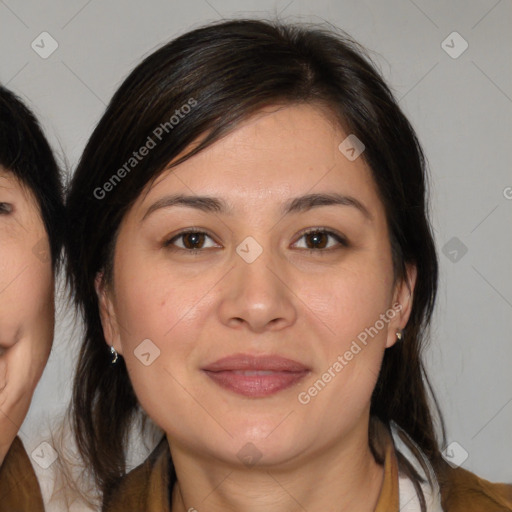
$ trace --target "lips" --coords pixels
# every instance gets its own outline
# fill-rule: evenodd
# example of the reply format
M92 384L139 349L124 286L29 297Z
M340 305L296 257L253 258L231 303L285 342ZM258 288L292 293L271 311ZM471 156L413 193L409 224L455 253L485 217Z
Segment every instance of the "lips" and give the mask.
M311 369L296 361L276 355L262 356L256 356L248 354L236 354L219 359L203 368L203 370L216 372L223 371L263 371L286 372L303 372Z
M302 380L311 370L303 364L293 360L279 356L255 356L247 354L236 354L218 360L202 369L209 378L223 388L248 397L259 398L271 395L288 388Z

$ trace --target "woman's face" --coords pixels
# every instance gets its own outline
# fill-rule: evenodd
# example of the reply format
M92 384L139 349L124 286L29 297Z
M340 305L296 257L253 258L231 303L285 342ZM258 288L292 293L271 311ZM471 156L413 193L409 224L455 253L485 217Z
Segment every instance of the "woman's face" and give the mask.
M35 197L12 173L0 166L0 407L10 418L13 425L19 428L28 408L33 391L42 373L50 352L54 326L53 273L49 253L49 242Z
M346 137L319 109L305 105L264 110L204 151L160 176L138 199L122 221L115 250L113 279L110 288L97 279L105 337L124 357L137 397L148 414L167 434L170 444L201 456L238 463L262 457L260 463L277 464L307 456L350 436L356 428L367 430L370 400L385 349L396 341L396 331L405 326L410 310L410 291L399 283L393 285L391 252L384 210L367 165L350 151L343 153L338 147ZM281 356L299 364L295 367L262 360L248 368L245 356ZM207 195L211 199L171 205L171 198L177 194L190 198ZM338 204L319 196L336 194L347 198ZM213 368L214 362L231 355L243 356ZM318 193L316 200L297 199ZM412 267L409 274L414 287L415 274ZM198 234L181 235L185 229Z

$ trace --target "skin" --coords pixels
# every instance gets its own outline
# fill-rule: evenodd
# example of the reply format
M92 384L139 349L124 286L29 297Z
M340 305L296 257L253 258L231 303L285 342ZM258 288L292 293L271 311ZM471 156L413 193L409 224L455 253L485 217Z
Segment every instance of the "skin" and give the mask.
M164 173L143 192L122 221L114 255L113 280L107 284L99 273L96 281L106 342L124 356L138 400L151 418L165 431L179 482L172 491L172 510L244 511L341 510L373 511L383 482L383 467L377 464L369 450L368 431L370 401L385 349L396 343L396 332L407 324L417 271L408 267L408 282L393 283L391 251L384 209L367 165L360 157L351 163L337 148L346 135L318 108L305 105L266 109L243 123L232 133L184 163ZM223 356L239 353L280 354L308 365L312 372L299 384L266 398L248 398L220 388L199 369ZM398 301L402 309L334 379L305 406L298 402L298 394L308 389L348 348L359 333L371 325ZM286 200L308 193L334 192L355 197L372 213L373 221L351 206L330 205L282 216L279 209ZM177 193L222 197L233 207L233 215L205 212L185 206L161 207L142 220L148 208L162 197ZM235 249L247 236L253 237L264 251L252 264L244 261ZM144 339L151 339L161 354L147 367L133 353ZM300 233L310 227L321 227L347 237L348 248L326 235L317 241ZM236 455L250 441L263 455L255 466L246 466ZM164 243L189 226L208 233L202 241L179 236L167 248ZM185 248L200 247L199 254L191 254Z
M0 463L2 463L28 411L34 390L41 376L51 349L54 327L54 285L48 238L35 197L10 171L0 167Z

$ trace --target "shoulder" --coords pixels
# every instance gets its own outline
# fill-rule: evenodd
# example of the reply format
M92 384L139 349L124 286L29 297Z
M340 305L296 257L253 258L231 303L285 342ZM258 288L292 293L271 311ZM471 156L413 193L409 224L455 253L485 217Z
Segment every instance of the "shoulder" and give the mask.
M444 512L512 512L512 483L493 483L482 478L471 472L460 467L454 468L440 456L436 460L434 472L432 465L420 448L396 423L392 422L391 427L395 446L400 452L413 466L420 475L435 483L434 489L427 488L435 498L436 508L432 510L439 510L439 504ZM430 474L428 478L424 472L425 466ZM414 454L411 450L412 445L415 449ZM423 465L419 460L423 458ZM438 502L439 494L441 503Z
M443 509L447 512L503 512L512 511L512 484L498 483L492 483L462 468L453 468L446 464L440 473L439 480L442 498L442 503Z
M105 495L102 512L124 512L128 510L143 510L148 512L168 510L168 472L170 460L169 447L165 436L145 461L118 480L115 487Z
M0 468L0 493L2 506L2 510L14 510L36 512L44 512L44 507L40 487L32 465L21 440L18 435L14 440Z

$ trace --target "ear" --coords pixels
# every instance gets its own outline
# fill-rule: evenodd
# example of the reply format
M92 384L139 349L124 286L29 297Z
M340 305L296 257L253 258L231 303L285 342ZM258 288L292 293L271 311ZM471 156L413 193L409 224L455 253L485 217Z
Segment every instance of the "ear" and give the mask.
M404 329L408 321L412 309L413 295L416 283L417 273L417 268L415 264L406 264L406 278L397 283L394 290L392 305L392 309L396 315L389 321L386 348L393 346L398 341L396 333Z
M105 340L108 346L113 346L118 353L122 355L119 330L115 314L114 306L111 297L111 293L105 282L103 272L96 273L95 282L95 288L98 299L99 311Z

